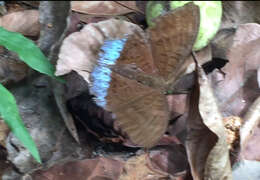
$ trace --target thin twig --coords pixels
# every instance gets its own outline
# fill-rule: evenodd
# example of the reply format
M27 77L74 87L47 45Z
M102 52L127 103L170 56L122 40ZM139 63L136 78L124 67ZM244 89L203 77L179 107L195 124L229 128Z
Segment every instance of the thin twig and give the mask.
M132 8L125 5L124 4L117 1L113 1L116 3L128 9L139 13L143 15L145 15L143 12L137 9Z
M198 63L195 52L193 51L192 50L191 54L196 65L197 67L198 65Z

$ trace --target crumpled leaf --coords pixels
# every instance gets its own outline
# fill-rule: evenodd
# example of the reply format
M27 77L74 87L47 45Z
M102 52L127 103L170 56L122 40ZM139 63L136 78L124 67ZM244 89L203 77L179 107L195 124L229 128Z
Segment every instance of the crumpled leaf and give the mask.
M235 150L239 144L240 138L240 128L243 120L239 117L235 116L231 116L223 118L223 121L225 128L227 136L228 149L229 148L231 150Z
M219 103L221 111L226 115L244 116L244 114L255 99L259 96L260 90L257 79L259 73L260 65L259 57L260 59L260 50L259 52L260 44L260 24L250 23L248 24L240 25L238 29L235 34L232 46L227 51L227 58L229 61L223 69L222 67L222 71L225 72L225 76L221 73L216 71L210 75L214 91Z
M135 1L118 1L119 3L112 1L71 1L71 9L74 11L87 14L98 15L120 15L129 13L134 11L131 9L137 9L135 3Z
M244 118L245 122L242 127L240 132L241 136L241 143L240 141L241 146L241 150L240 155L242 159L260 161L260 145L259 141L260 131L260 95L251 106L246 114Z
M0 105L0 115L11 130L12 132L22 143L31 153L33 157L38 161L36 162L41 162L40 156L36 146L28 131L27 130L24 125L19 114L18 108L14 97L5 87L0 84L0 100L1 98Z
M141 154L143 155L136 156L129 159L127 161L124 166L124 170L122 174L120 175L119 180L134 180L132 179L139 180L152 180L150 179L157 180L161 180L172 179L168 173L161 171L155 171L151 169L152 167L149 168L148 156L145 154Z
M226 135L223 124L221 115L218 109L216 99L215 99L209 82L205 74L200 66L197 66L197 81L191 95L190 101L189 114L187 120L187 134L186 149L188 156L189 162L191 167L192 175L195 180L206 179L219 180L223 180L232 179L231 175L231 171L228 148L226 140Z
M126 34L131 34L135 31L142 31L142 29L136 25L132 23L125 21L113 19L108 19L110 20L103 21L96 23L92 23L87 25L79 32L73 33L64 40L60 50L59 57L57 63L55 75L60 76L68 73L73 70L83 77L89 83L89 75L93 68L97 59L99 50L105 40L110 38L114 39L115 38L122 38Z
M123 167L123 162L109 158L99 157L98 158L92 159L87 159L79 161L73 162L69 162L62 165L56 165L46 171L40 170L33 173L32 178L35 180L45 180L49 179L56 180L73 180L71 179L80 180L113 180L118 179L119 176L122 171Z
M172 144L168 144L170 145L158 146L154 147L156 148L151 149L149 155L151 159L152 164L154 168L157 168L166 173L166 172L174 176L185 175L189 168L188 162L184 146L182 145Z
M18 32L26 36L38 36L40 32L40 24L38 20L39 18L39 14L37 10L23 10L25 11L20 11L11 13L1 17L0 20L0 26L1 26L6 29L13 32Z

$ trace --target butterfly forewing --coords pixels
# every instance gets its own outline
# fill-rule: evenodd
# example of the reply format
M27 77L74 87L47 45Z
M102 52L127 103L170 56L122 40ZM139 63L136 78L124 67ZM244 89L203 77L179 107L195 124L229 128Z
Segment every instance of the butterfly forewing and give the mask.
M152 74L156 72L152 56L152 53L147 40L145 36L144 32L136 30L133 34L127 37L127 41L122 52L121 51L121 55L117 61L116 65L133 65L137 68L148 74Z
M148 33L152 51L154 62L159 71L159 75L163 77L166 80L173 76L178 76L178 71L181 67L186 57L191 53L192 47L196 39L199 27L200 20L199 19L200 15L198 6L197 6L192 3L189 3L184 6L166 14L156 19L156 25L148 30Z

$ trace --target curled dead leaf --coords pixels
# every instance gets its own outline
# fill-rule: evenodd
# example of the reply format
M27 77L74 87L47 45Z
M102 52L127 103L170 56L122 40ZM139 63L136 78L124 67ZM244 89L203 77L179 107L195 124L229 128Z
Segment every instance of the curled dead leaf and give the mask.
M218 109L217 103L215 99L209 82L205 74L200 66L197 66L197 81L191 95L190 102L189 113L187 121L187 134L186 149L188 156L189 162L191 167L192 175L195 180L205 179L220 180L224 180L232 179L231 173L231 169L229 157L229 153L226 140L226 135L223 124L221 115Z
M1 17L0 20L0 26L1 26L10 31L17 32L18 32L26 36L38 36L40 32L40 24L38 20L39 18L39 14L37 10L23 10L25 11L20 11L11 13Z
M56 70L55 74L58 76L66 74L73 70L83 77L89 83L89 74L92 70L96 62L99 50L103 43L107 39L119 39L123 37L127 34L131 34L135 31L142 31L142 29L136 25L130 22L113 19L108 19L110 20L103 21L96 23L92 23L87 25L79 32L73 33L64 40L60 50L59 57L57 63Z

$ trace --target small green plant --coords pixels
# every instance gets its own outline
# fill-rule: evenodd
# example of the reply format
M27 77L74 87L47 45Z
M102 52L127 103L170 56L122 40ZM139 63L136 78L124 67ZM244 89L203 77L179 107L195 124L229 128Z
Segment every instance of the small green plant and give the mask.
M1 27L0 28L0 45L3 46L9 50L17 53L20 59L33 69L39 72L47 75L54 78L60 82L65 82L63 79L54 75L55 68L46 57L39 48L34 43L34 42L19 33L13 32L8 31ZM11 130L14 134L21 142L30 152L37 162L41 163L40 156L37 148L34 142L29 133L25 127L23 122L20 116L16 102L14 96L0 83L0 115Z

